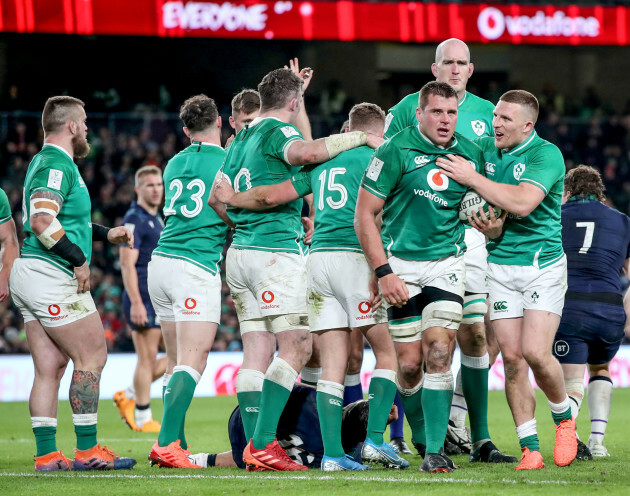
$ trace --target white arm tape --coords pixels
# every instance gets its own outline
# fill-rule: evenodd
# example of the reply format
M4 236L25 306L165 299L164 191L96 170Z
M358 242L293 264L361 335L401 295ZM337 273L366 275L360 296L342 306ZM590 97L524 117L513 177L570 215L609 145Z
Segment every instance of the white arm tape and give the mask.
M48 249L50 249L56 244L58 240L54 239L52 235L63 229L63 228L58 219L54 217L50 225L39 235L37 235L38 240Z
M45 198L30 198L30 216L40 213L48 214L54 217L58 216L59 210L59 205L53 200ZM56 210L52 209L47 206L36 206L38 205L47 204L51 206L55 205Z
M343 152L367 144L367 133L360 131L354 131L340 134L336 134L329 136L324 139L326 148L331 159Z

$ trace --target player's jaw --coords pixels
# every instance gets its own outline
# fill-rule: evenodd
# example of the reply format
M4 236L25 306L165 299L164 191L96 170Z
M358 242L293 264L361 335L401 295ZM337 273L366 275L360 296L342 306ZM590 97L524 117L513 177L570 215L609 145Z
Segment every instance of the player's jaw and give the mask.
M89 154L90 150L90 146L86 138L77 134L72 137L72 141L73 155L76 158L84 158Z

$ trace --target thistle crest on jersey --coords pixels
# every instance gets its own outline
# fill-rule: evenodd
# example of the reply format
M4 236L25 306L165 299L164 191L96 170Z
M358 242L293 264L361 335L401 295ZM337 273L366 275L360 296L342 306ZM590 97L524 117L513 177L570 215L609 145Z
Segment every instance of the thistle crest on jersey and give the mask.
M471 126L474 133L478 136L483 136L486 130L486 123L480 120L473 120L475 121L471 121Z

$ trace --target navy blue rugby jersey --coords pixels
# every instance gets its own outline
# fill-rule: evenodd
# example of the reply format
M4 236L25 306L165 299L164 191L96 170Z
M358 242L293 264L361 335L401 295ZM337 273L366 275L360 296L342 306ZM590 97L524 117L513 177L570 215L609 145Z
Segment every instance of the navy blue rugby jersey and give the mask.
M571 198L563 205L561 218L563 246L568 262L568 285L567 298L572 293L613 293L621 296L622 292L620 276L624 263L630 255L630 218L622 213L603 204L593 197L585 198L576 196Z

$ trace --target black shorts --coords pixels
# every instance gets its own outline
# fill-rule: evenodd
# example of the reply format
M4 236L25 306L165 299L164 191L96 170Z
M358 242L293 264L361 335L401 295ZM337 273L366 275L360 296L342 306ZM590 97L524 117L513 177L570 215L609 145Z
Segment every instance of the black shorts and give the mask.
M573 364L586 364L599 365L609 362L616 354L623 340L626 315L622 305L593 301L566 299L561 322L554 341L553 352L560 363Z
M141 291L142 300L147 312L147 316L148 320L146 325L141 328L161 328L159 320L154 310L147 290L147 293ZM122 297L123 311L127 323L132 330L137 330L138 326L131 321L130 313L131 303L128 295L125 290Z

